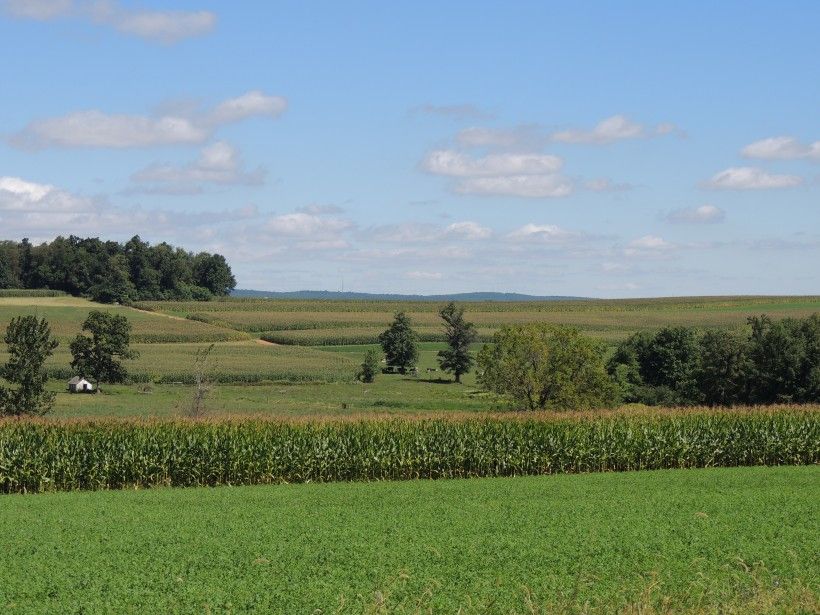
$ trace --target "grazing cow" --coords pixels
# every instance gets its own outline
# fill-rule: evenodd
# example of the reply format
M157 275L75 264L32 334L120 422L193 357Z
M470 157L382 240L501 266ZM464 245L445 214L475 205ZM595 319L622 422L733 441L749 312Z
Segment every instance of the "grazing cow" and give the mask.
M437 371L437 368L426 368L426 371L429 373L433 373Z

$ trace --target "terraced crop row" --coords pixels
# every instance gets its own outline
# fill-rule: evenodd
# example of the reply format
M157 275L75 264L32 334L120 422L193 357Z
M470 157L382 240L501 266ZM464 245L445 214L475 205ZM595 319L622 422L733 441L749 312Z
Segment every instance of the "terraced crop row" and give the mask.
M616 341L638 330L653 330L669 325L682 325L703 328L743 326L747 317L764 311L774 318L803 317L820 310L820 297L753 297L749 298L710 298L601 301L595 300L527 302L478 302L465 304L469 320L477 325L484 341L500 326L543 322L560 325L571 325L599 338ZM443 337L437 312L441 306L439 302L354 301L311 301L230 298L211 302L172 302L139 304L143 307L196 321L251 334L280 344L323 345L373 343L380 332L388 326L395 312L401 310L408 313L422 341L441 341Z

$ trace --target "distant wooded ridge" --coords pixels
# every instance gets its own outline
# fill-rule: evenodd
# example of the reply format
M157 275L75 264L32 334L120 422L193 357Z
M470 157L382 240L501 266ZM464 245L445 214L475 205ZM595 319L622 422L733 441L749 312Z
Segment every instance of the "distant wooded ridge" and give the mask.
M244 289L236 289L231 292L231 296L288 299L368 300L407 301L445 301L478 302L492 301L507 302L583 300L589 297L565 296L538 296L516 293L486 292L477 292L429 295L409 294L371 293L334 291L314 291L308 290L281 292Z
M135 236L125 243L101 240L97 238L81 238L73 235L34 245L24 238L21 242L6 240L0 242L0 289L18 289L62 291L71 295L87 297L102 303L128 303L139 300L205 300L229 294L237 283L223 255L204 252L194 253L164 242L152 246Z

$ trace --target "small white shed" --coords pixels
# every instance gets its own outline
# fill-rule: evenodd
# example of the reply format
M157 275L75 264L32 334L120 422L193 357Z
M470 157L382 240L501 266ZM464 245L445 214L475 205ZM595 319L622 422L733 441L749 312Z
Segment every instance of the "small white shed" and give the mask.
M79 376L74 376L68 383L68 391L72 393L79 393L94 392L94 385L90 382L84 378Z

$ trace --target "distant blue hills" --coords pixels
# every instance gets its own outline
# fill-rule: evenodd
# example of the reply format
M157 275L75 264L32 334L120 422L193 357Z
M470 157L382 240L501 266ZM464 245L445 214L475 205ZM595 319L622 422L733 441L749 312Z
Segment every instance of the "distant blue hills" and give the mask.
M404 294L391 294L333 291L316 291L308 290L281 292L246 289L236 289L230 295L236 297L251 297L281 299L370 300L403 301L434 301L483 302L487 301L510 302L582 300L588 297L566 296L538 296L518 293L478 292L430 295Z

